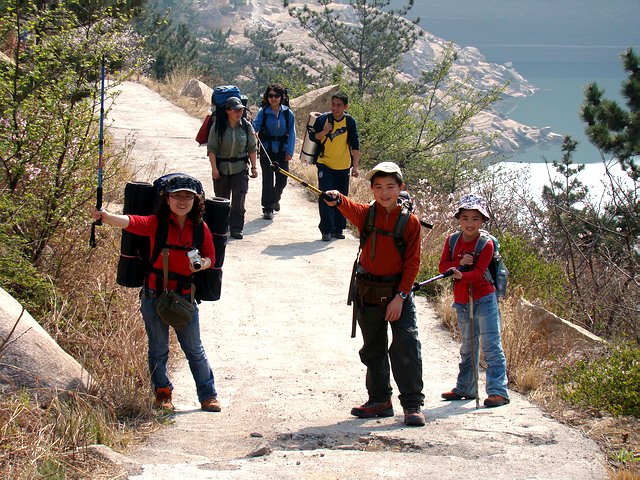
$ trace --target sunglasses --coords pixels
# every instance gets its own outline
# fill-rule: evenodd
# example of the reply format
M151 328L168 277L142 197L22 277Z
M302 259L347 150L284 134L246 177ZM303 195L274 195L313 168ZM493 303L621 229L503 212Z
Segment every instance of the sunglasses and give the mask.
M274 93L270 93L269 95L268 93L268 98L280 98L281 96L281 94Z

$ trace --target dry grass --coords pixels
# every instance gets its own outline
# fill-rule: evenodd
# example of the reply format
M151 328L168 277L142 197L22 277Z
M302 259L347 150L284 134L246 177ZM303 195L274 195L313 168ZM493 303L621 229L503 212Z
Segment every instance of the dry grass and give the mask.
M106 226L97 228L98 248L89 250L87 243L90 221L87 213L78 226L50 242L51 252L44 260L42 269L55 280L56 292L51 313L39 321L60 346L83 364L92 377L93 387L91 393L77 393L58 398L43 406L35 402L31 392L6 393L0 401L0 478L24 479L39 478L118 478L122 473L118 468L89 453L84 447L94 444L102 444L123 452L130 444L140 442L147 434L160 426L162 419L151 408L151 391L146 357L147 347L146 333L138 311L137 291L117 286L115 282L121 235L118 229ZM111 179L110 185L125 185L123 180Z

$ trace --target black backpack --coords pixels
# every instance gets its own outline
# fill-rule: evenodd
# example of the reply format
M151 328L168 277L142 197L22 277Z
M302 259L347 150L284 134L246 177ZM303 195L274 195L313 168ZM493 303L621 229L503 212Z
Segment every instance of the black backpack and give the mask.
M493 285L496 290L496 294L497 298L503 298L507 294L508 275L508 271L500 253L500 244L496 237L492 235L486 230L480 230L480 237L477 241L474 253L477 257L489 241L493 242L494 250L493 256L484 275L487 280ZM450 258L453 259L453 252L462 232L459 231L452 234L449 238L449 242Z

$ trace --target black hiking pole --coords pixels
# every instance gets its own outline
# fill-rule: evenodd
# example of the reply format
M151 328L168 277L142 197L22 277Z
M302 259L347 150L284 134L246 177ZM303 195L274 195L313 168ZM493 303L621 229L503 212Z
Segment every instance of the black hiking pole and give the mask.
M273 162L267 153L265 148L258 136L256 136L264 153L268 160L271 168L274 172L278 172L298 182L322 198L329 201L335 201L336 199L328 195L316 187L306 182L302 179L291 173L281 168L277 162Z
M105 74L105 61L103 56L101 68L101 87L100 110L99 146L98 178L97 189L96 209L99 210L102 208L103 184L103 143L104 107L104 96ZM92 223L90 240L89 243L90 247L94 248L96 246L95 227L103 224L100 218Z
M413 293L414 292L420 290L420 288L428 284L433 282L450 276L453 274L453 270L447 270L446 272L430 278L422 282L418 283L416 282L412 288Z

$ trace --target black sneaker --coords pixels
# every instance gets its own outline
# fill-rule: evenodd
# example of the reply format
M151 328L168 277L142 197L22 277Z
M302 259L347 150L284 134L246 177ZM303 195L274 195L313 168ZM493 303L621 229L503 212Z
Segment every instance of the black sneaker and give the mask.
M404 410L404 423L408 426L425 426L425 416L421 411L420 407L409 407Z
M237 239L243 239L243 233L241 232L231 232L230 234L232 238Z
M345 239L345 236L342 231L340 231L332 234L332 237L338 239Z
M274 215L273 212L269 211L265 211L263 214L263 218L267 220L273 220Z
M331 240L331 234L322 234L322 241L323 241L327 242Z
M281 207L280 208L280 204L281 203L277 202L273 205L274 210L277 212L279 212Z
M394 415L391 399L385 402L374 402L370 400L360 406L352 408L351 415L361 418L384 417L390 417Z

